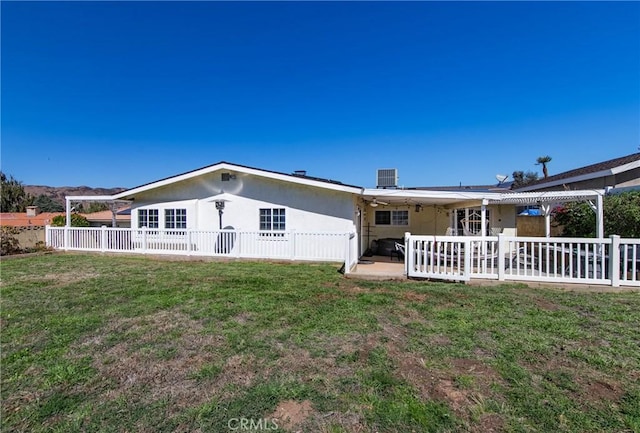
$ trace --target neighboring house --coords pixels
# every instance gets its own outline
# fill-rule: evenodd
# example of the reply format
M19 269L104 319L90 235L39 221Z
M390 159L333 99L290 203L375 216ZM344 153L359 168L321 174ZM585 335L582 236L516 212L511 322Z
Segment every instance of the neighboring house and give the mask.
M640 153L633 154L594 164L550 176L545 179L539 179L515 190L520 192L533 191L552 191L575 190L603 189L633 187L640 186Z
M102 226L113 227L114 213L110 210L106 210L104 211L82 214L87 220L92 227L100 227ZM115 227L127 228L131 228L131 208L127 206L116 211L115 214Z
M23 227L43 227L47 225L50 225L54 217L65 214L60 212L47 212L41 213L37 206L28 206L26 212L6 213L0 213L0 226Z
M0 224L3 228L8 227L12 228L13 235L18 241L21 248L32 248L37 246L45 241L45 226L50 225L54 217L65 214L58 212L47 212L41 213L37 206L28 206L26 212L12 213L0 213Z

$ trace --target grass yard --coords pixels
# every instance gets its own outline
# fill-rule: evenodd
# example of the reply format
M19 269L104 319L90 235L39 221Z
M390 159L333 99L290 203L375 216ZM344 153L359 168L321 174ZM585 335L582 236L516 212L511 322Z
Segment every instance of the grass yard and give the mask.
M640 431L640 294L571 293L512 285L479 288L455 284L418 282L369 282L344 279L332 265L163 261L146 258L57 254L1 262L1 431L58 432L236 432L240 431L325 432L623 432Z

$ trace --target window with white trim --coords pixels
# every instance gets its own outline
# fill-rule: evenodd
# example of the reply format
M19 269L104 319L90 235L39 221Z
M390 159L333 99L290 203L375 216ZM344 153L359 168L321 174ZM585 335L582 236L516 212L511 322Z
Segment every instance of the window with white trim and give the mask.
M259 211L259 229L262 231L282 231L286 230L286 213L284 208L261 208Z
M187 229L187 220L186 209L165 209L165 229Z
M455 214L456 218L456 225L459 233L475 235L482 235L482 227L481 208L466 208L464 209L458 209ZM485 214L487 233L489 232L491 217L491 213L490 209L485 209Z
M158 228L159 224L159 213L158 209L138 209L138 227L141 228L145 227L150 228Z
M409 214L408 210L381 210L379 211L375 211L375 225L409 226Z

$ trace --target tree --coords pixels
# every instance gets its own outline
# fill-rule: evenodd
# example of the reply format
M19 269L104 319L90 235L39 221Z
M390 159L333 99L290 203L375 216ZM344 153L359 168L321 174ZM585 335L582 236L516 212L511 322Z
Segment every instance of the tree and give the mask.
M636 238L640 238L640 191L628 191L630 192L606 196L604 201L605 237L616 233L622 237Z
M537 158L537 161L536 165L542 165L542 169L544 178L548 178L548 172L547 165L552 159L551 157L547 155L548 156L542 156Z
M84 213L93 213L102 211L110 209L108 205L106 203L102 202L93 202L93 201L88 204L85 203L81 205L82 211Z
M65 207L61 203L57 202L47 195L42 194L37 196L33 202L33 205L37 206L43 212L61 212L65 210Z
M631 191L603 197L604 233L607 237L614 234L627 238L640 238L640 191ZM563 226L562 236L573 237L596 237L596 218L595 213L586 202L574 202L553 210L554 224Z
M1 197L0 208L2 212L25 212L27 206L31 205L33 201L33 197L24 191L23 184L11 176L7 177L4 173L0 171L0 179Z
M583 202L570 202L553 210L552 214L553 218L553 225L562 227L562 236L569 237L596 237L596 217L595 213L587 203Z
M86 227L90 226L89 221L83 216L74 212L71 216L71 227ZM51 225L57 227L62 227L66 225L66 215L56 215L52 220Z
M513 181L511 188L516 189L526 185L534 181L538 180L538 174L534 172L528 171L526 173L522 171L515 171L512 173Z

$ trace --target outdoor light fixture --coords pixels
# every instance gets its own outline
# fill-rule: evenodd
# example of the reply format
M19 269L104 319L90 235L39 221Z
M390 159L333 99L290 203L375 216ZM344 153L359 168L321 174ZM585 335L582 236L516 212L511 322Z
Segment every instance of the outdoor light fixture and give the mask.
M222 230L223 226L222 221L222 217L225 206L225 201L223 200L216 200L215 203L216 209L218 210L219 218L219 229Z
M422 209L422 205L420 204L416 204L415 207L415 212L420 212Z

